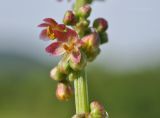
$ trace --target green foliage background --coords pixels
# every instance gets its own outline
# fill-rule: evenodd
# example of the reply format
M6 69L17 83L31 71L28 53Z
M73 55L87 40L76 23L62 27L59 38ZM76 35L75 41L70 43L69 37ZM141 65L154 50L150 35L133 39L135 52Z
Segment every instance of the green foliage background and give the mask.
M67 102L60 102L56 99L55 94L56 82L51 80L49 77L49 72L52 67L49 67L40 63L39 63L32 59L28 59L24 57L15 56L1 55L0 62L0 118L69 118L75 113L74 106L74 98ZM88 68L88 75L89 91L90 101L95 100L95 99L101 101L105 106L111 118L160 118L160 66L153 68L148 68L141 70L137 70L133 72L118 73L112 71L106 70L102 67L100 67L97 65Z

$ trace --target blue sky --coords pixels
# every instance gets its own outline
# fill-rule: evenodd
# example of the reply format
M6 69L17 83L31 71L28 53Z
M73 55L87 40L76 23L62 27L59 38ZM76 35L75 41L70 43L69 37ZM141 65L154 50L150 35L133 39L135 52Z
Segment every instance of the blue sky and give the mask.
M101 64L102 60L105 67L110 66L114 68L126 68L124 69L149 66L153 66L160 62L160 22L160 6L159 8L160 2L159 0L107 0L104 2L94 2L93 7L93 11L90 18L92 22L96 17L102 17L106 18L109 22L109 43L102 46L102 52L95 62ZM65 1L60 3L53 0L1 0L0 5L0 16L1 14L0 23L0 53L11 53L15 54L31 56L36 59L44 63L49 63L56 58L50 56L44 52L44 48L51 42L44 42L40 40L38 36L40 31L41 30L35 26L41 22L43 18L48 17L52 17L56 19L60 23L66 10L71 9L73 1L69 3ZM55 60L58 61L58 59Z

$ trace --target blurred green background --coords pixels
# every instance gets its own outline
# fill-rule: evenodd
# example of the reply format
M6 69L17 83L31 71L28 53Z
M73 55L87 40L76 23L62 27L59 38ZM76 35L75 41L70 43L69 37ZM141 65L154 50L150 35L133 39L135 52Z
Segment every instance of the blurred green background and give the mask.
M55 96L55 92L56 82L51 80L49 77L49 72L52 67L46 66L31 58L23 57L14 55L6 55L2 54L0 60L0 118L69 118L75 113L74 106L74 97L68 102L61 102L57 100ZM159 118L160 116L160 81L160 66L151 69L149 68L135 71L127 72L116 72L109 70L107 70L100 66L92 64L94 65L88 67L88 73L89 93L90 101L94 100L98 100L104 104L111 118Z

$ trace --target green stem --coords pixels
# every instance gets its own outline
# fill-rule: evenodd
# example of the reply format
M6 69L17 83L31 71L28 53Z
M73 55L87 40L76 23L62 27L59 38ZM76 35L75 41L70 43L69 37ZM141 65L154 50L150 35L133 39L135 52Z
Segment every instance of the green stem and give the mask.
M85 71L86 70L82 70L79 76L74 81L75 97L76 115L77 114L83 113L87 113L89 112L89 108L88 93L87 77ZM77 13L79 8L86 4L89 4L93 1L91 0L76 0L75 4L74 5L74 10L77 15Z
M75 97L76 113L78 114L83 113L87 113L89 112L89 108L88 95L88 91L87 80L85 70L82 70L80 74L76 80L74 80L75 96Z

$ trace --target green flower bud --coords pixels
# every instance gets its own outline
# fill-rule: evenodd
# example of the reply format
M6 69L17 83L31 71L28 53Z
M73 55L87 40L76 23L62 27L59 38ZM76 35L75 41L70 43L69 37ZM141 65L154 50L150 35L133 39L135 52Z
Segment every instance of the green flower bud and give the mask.
M50 72L50 77L55 80L57 81L61 81L65 79L66 77L66 75L61 72L60 71L58 67L53 68Z
M107 43L108 41L108 34L105 32L101 33L99 33L100 39L101 44Z
M69 63L69 56L68 55L64 55L61 60L58 64L58 67L60 71L61 72L65 74L68 74L71 70Z
M82 19L77 23L75 28L78 33L80 36L84 36L86 32L87 33L89 29L88 27L90 23L90 21L85 19Z
M87 58L85 54L81 51L81 59L79 63L76 63L70 59L69 63L71 68L75 71L79 71L85 68L85 67L87 63Z
M65 25L74 25L76 23L76 19L74 13L72 11L68 10L65 14L63 20L63 21Z
M84 30L89 26L90 22L90 21L85 19L81 19L76 25L76 29L79 30Z
M73 72L75 71L71 72L70 73L68 76L69 81L71 81L71 82L78 78L79 74L79 72Z
M100 51L100 48L97 48L95 49L91 52L86 53L87 55L87 59L90 63L91 62L96 59L96 58L100 53L101 49Z
M107 115L105 110L104 106L97 101L93 101L90 105L91 113L90 111L91 118L106 118Z
M79 8L78 12L78 16L81 17L85 18L89 17L91 12L91 8L89 4L87 4Z
M95 20L93 24L93 26L97 31L98 32L105 32L108 28L108 22L103 18L99 18L95 19Z
M73 91L69 83L63 82L59 82L57 86L56 93L57 100L58 99L62 101L68 101L71 97L73 93Z

